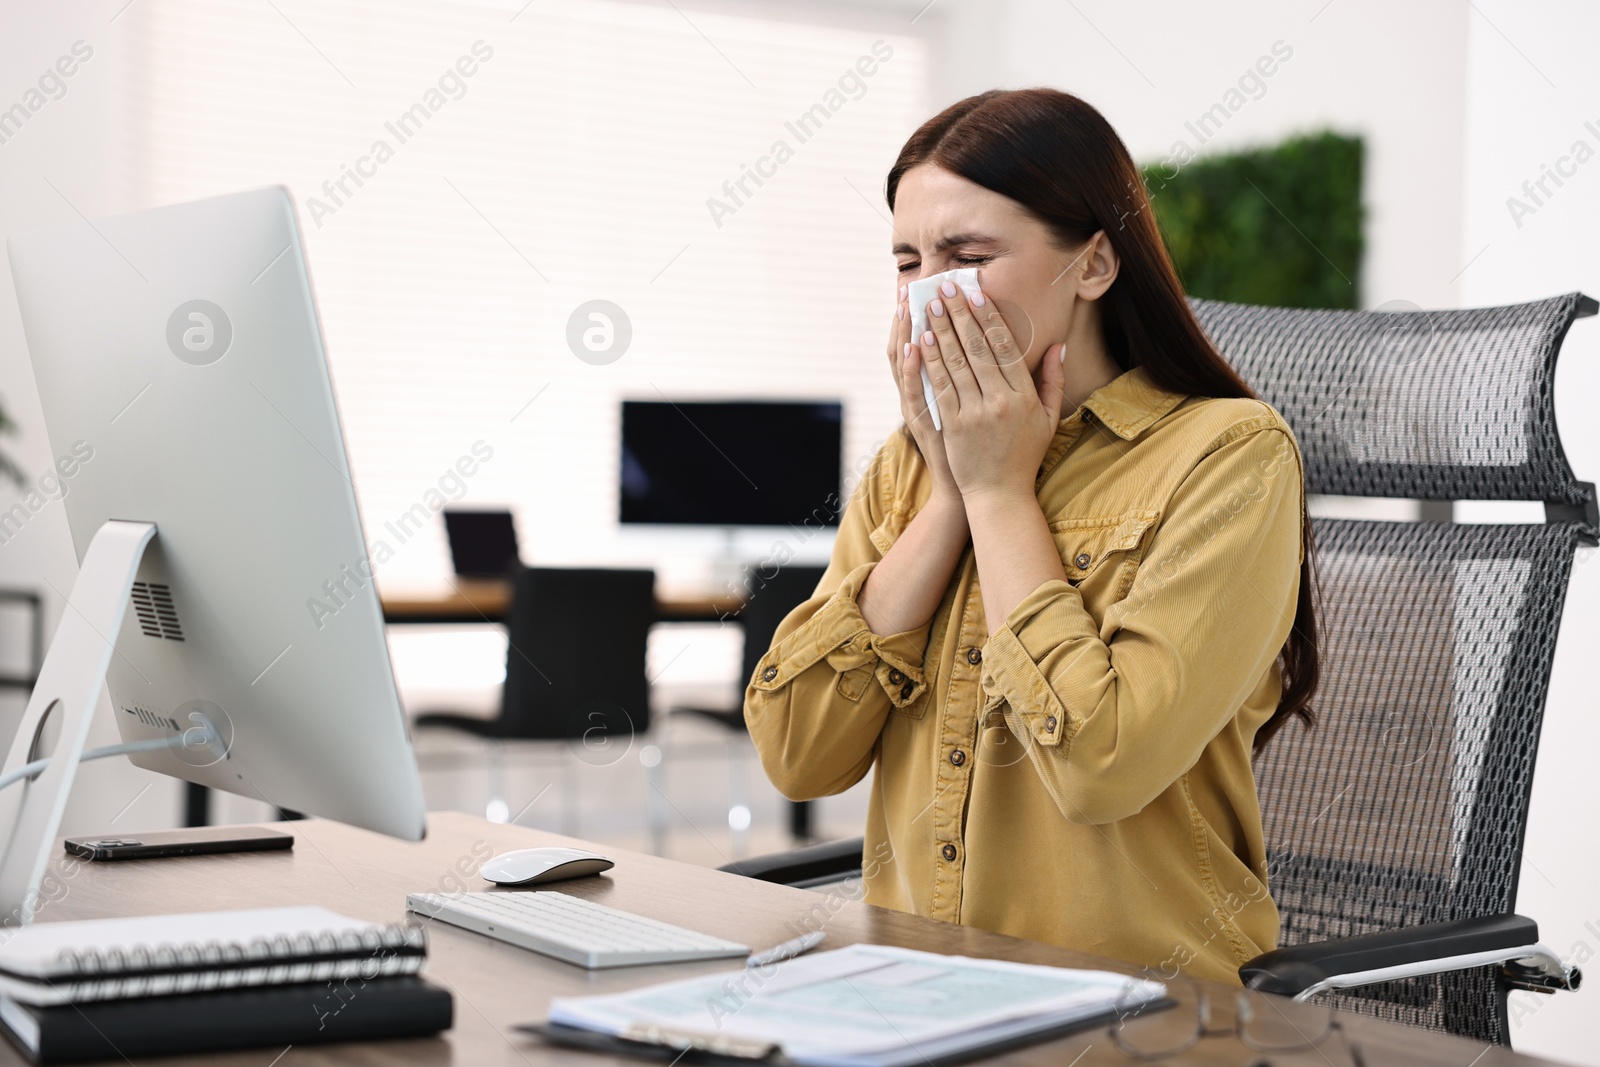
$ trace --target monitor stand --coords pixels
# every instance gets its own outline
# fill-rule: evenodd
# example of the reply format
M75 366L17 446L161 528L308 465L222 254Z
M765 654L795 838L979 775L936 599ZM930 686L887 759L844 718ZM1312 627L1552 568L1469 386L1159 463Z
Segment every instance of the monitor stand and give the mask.
M748 595L748 591L744 588L746 579L744 562L740 559L737 549L737 528L731 526L723 528L723 542L721 552L712 559L712 578L714 587L742 596Z
M152 522L106 521L91 541L6 760L3 773L8 778L33 777L31 782L0 789L0 834L9 829L0 852L0 927L29 924L39 906L39 891L104 683L142 557L157 530ZM96 750L91 756L166 748L191 743L189 731L175 738L125 744ZM55 748L46 762L36 759L45 723L53 716L60 729ZM207 723L200 725L206 745L217 739L214 727Z

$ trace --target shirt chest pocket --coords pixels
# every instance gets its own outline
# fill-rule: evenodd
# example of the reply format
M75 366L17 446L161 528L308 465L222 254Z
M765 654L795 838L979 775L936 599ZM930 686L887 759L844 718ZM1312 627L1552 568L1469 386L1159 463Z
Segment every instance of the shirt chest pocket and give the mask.
M1079 588L1087 607L1103 610L1127 595L1148 541L1148 533L1158 520L1159 512L1136 508L1115 516L1058 519L1049 524L1065 569L1067 582Z

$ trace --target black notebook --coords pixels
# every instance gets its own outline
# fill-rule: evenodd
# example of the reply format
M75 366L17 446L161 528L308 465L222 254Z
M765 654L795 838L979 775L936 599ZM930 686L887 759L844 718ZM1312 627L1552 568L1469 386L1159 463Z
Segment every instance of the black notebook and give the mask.
M334 1042L425 1036L450 1028L454 1006L449 992L413 975L366 980L352 979L180 995L38 1007L0 996L0 1020L10 1038L36 1063L62 1063L95 1060L127 1061L136 1057Z

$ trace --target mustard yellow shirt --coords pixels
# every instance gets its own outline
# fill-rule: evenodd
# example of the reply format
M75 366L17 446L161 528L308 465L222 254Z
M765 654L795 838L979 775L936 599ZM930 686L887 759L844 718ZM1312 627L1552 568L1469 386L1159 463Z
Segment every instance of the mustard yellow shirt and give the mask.
M1239 964L1276 946L1280 919L1267 885L1267 864L1251 759L1252 739L1277 705L1283 683L1276 662L1296 612L1305 510L1301 459L1292 431L1272 406L1256 400L1189 397L1160 389L1136 366L1095 392L1060 424L1037 477L1037 496L1061 554L1067 579L1044 582L989 636L970 542L930 624L915 632L881 636L868 630L855 600L865 580L931 493L928 470L903 430L882 448L845 510L829 567L814 596L786 617L746 691L746 718L766 771L784 795L801 800L842 792L876 767L865 834L865 899L871 903L1120 959L1172 978L1176 971L1237 984Z

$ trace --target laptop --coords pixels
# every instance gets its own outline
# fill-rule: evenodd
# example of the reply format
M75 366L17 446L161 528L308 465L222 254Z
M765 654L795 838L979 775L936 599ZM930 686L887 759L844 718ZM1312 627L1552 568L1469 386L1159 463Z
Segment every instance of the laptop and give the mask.
M443 513L455 574L463 578L480 579L495 579L508 577L520 562L519 551L512 513L508 511L454 510L446 509Z

